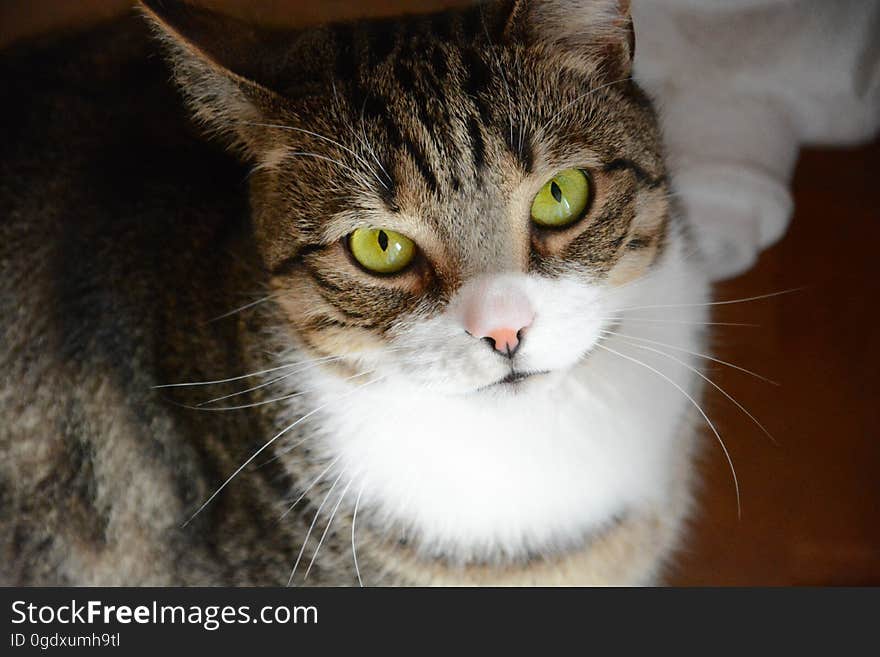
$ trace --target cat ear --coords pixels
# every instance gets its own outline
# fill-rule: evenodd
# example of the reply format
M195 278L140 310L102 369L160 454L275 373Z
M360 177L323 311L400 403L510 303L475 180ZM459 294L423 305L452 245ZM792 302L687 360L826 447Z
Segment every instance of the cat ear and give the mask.
M266 31L230 17L176 0L141 0L139 7L155 28L155 32L167 48L175 77L195 118L210 129L223 135L247 156L259 154L262 130L251 124L265 122L281 104L281 98L271 89L278 71L278 59L272 59L280 34Z
M578 60L581 65L593 65L605 76L616 79L630 76L635 48L635 41L630 9L630 0L515 0L508 23L508 31L512 37L522 39L527 43L536 43L567 58Z

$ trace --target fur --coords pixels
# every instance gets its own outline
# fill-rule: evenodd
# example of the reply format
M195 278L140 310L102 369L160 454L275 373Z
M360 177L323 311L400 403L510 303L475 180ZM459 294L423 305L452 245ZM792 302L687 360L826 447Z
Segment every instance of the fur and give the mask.
M491 3L459 11L299 30L264 30L177 2L152 0L142 8L170 63L166 70L140 18L58 44L5 52L1 67L18 102L4 106L0 241L2 365L0 448L0 577L7 584L643 584L656 582L677 544L689 509L695 436L692 402L700 394L694 354L702 350L706 279L672 205L659 132L650 102L627 75L632 51L625 3L552 0ZM531 199L554 173L573 166L588 171L592 196L584 218L563 229L540 229L528 220ZM465 329L465 308L487 307L493 289L515 290L533 317L515 354L502 355ZM346 236L359 227L381 227L407 234L418 246L414 262L398 275L373 276L354 260ZM640 338L679 346L674 359L650 352ZM673 322L652 307L683 303ZM184 103L167 82L171 71Z

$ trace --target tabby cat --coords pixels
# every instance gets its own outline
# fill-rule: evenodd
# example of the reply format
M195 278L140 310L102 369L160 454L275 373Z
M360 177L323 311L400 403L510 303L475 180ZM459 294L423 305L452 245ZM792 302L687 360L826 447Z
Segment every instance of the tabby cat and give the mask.
M8 50L0 62L5 91L0 158L0 579L6 585L225 585L646 584L661 581L690 507L699 378L696 372L708 287L682 219L675 214L654 110L630 75L634 44L627 3L616 0L504 0L433 14L287 30L259 28L174 0L149 0L132 16L89 34ZM677 345L675 357L651 345Z

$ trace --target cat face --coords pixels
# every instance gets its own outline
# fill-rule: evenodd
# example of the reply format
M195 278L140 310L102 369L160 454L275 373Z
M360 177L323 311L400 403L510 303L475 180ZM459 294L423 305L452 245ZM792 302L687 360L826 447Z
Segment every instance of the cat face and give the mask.
M590 351L612 311L609 293L644 275L661 252L668 212L666 182L655 121L650 107L628 75L632 44L617 2L545 1L494 4L424 17L375 21L300 32L259 32L206 12L163 6L159 23L171 37L178 77L197 117L224 134L255 165L251 180L254 233L292 335L315 356L348 357L335 367L342 378L368 371L448 394L510 394L573 367Z

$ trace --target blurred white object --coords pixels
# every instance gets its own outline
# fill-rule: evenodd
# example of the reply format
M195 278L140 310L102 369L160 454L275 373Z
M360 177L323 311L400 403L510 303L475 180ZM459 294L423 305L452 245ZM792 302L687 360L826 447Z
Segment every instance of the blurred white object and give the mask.
M633 0L632 11L636 33L635 76L657 101L666 138L677 194L701 244L714 279L723 279L745 271L754 263L759 252L779 239L786 230L794 206L788 187L801 144L851 144L870 139L880 126L880 0Z

